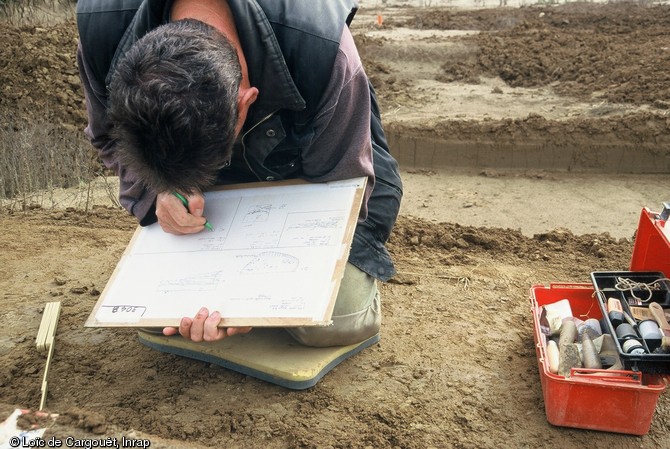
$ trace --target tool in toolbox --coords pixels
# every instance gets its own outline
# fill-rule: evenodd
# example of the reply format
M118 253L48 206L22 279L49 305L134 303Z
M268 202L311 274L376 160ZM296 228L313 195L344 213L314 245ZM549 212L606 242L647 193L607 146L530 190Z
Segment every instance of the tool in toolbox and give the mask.
M650 311L657 323L659 328L662 332L662 340L661 347L665 350L670 351L670 324L665 317L664 310L659 304L654 302L649 305Z

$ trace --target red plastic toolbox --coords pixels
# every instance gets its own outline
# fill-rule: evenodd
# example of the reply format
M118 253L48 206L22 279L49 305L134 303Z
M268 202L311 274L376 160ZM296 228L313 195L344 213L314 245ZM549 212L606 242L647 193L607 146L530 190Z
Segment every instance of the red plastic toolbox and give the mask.
M531 287L530 297L534 326L534 338L547 419L552 425L639 435L648 433L659 396L667 388L663 376L632 371L623 371L580 369L573 368L569 378L550 373L546 359L546 337L541 331L539 323L542 306L568 298L574 316L584 320L588 318L602 319L602 314L595 297L593 284L550 284L549 287L538 285Z
M630 267L630 271L658 271L666 274L670 273L670 223L667 222L670 211L668 203L664 203L663 211L660 214L653 212L647 208L642 209L636 234Z

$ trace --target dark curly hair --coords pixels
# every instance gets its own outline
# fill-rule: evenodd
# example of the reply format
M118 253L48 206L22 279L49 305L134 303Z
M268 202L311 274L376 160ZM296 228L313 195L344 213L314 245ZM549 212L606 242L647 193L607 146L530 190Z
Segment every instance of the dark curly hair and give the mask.
M212 27L196 20L185 19L160 26L139 39L122 58L112 78L109 91L109 112L120 161L148 187L156 192L175 190L190 193L204 189L215 181L217 173L230 158L235 137L235 128L238 114L237 105L238 92L241 79L241 69L236 49L224 35Z

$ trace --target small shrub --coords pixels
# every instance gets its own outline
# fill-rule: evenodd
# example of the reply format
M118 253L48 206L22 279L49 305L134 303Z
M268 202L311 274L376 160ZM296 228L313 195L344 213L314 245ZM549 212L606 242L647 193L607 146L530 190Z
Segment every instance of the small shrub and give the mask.
M50 123L26 122L13 124L4 128L0 128L0 199L10 199L27 196L32 192L71 187L90 182L100 167L93 155L90 143L79 133L71 132Z
M62 13L71 14L74 10L76 4L76 0L0 0L0 18L10 22L22 23L29 22L44 22L46 18L56 15L57 16L64 14Z

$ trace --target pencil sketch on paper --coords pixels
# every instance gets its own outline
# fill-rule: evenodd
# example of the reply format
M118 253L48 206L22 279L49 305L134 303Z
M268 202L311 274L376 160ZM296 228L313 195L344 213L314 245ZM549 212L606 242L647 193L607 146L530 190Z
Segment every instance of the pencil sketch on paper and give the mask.
M263 204L261 205L254 205L250 206L247 212L243 218L243 222L248 223L266 222L268 219L273 206L270 204Z
M245 223L253 223L266 222L269 220L271 212L274 210L280 211L285 209L289 206L285 203L280 203L276 204L270 203L264 201L257 204L250 204L242 220Z
M159 292L192 291L212 291L216 290L222 273L221 271L214 272L174 279L162 280L159 282L158 289Z
M205 236L207 237L202 237L197 240L200 244L199 251L219 251L225 249L226 238L222 237L211 237Z
M334 245L338 238L339 232L344 228L345 224L341 211L334 211L331 210L306 213L301 212L288 215L282 231L280 246L289 247L305 247L309 248Z
M270 305L268 309L275 311L286 311L303 310L305 307L305 302L303 298L294 298L292 299L287 299L281 300Z
M277 312L296 311L304 310L306 303L305 299L301 297L295 297L278 299L264 294L259 294L252 297L232 297L228 300L233 304L238 303L243 303L252 305L258 308L265 308L269 310Z
M330 215L331 216L319 217L314 217L316 218L309 217L300 222L292 223L289 227L290 230L297 229L312 231L322 230L329 229L335 229L339 228L342 224L342 217Z
M265 251L252 256L254 258L242 268L241 274L271 274L295 272L299 266L299 259L292 255L279 252L269 251Z

